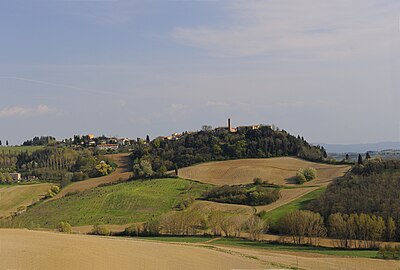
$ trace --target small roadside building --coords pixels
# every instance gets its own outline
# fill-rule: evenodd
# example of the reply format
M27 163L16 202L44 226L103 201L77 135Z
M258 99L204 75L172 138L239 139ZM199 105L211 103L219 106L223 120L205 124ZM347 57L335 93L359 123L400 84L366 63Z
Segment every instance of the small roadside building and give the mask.
M13 181L20 181L21 179L21 174L19 173L10 173L11 178L12 176Z

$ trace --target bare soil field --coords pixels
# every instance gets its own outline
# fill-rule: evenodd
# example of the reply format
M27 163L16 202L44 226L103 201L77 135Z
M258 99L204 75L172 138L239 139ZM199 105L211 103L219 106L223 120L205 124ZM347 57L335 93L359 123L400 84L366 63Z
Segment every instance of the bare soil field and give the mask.
M177 243L170 243L129 239L80 235L73 235L45 232L10 229L0 229L0 251L2 255L0 262L0 269L38 269L42 270L51 269L133 269L137 270L170 269L217 269L285 269L294 268L316 270L353 270L357 269L374 270L379 269L392 270L399 269L400 261L343 257L310 253L258 249L215 245L211 242L203 244Z
M0 234L0 250L1 254L0 269L6 269L33 270L38 269L42 270L51 269L65 270L82 269L88 270L115 269L121 270L128 269L142 270L167 269L217 270L230 269L265 269L267 264L256 259L202 247L149 241L142 241L130 239L121 239L79 235L72 235L34 231L1 229Z
M30 205L39 200L41 196L46 194L47 190L51 187L51 184L44 184L20 185L14 186L4 187L0 189L0 216L9 216L13 212L17 211L17 207L26 207Z
M213 211L220 211L229 214L239 214L246 215L250 216L250 215L254 214L255 210L252 207L244 205L227 204L208 201L196 201L192 206L191 204L190 209L197 210L198 210L204 213L209 213Z
M244 159L205 163L185 168L179 169L179 176L183 178L216 185L231 185L251 183L256 176L265 181L281 185L293 184L291 180L295 176L299 169L310 167L317 169L318 178L305 184L306 185L321 185L328 182L334 178L339 177L349 170L350 166L340 166L325 164L315 163L292 157L280 157L278 158L254 159Z
M106 155L111 159L118 165L117 169L109 175L103 177L95 178L73 183L63 189L60 193L56 195L53 199L58 199L66 195L67 193L79 191L79 192L87 190L93 188L97 187L102 184L111 183L121 180L128 180L131 175L131 170L130 165L129 154L123 153L125 154L120 154Z

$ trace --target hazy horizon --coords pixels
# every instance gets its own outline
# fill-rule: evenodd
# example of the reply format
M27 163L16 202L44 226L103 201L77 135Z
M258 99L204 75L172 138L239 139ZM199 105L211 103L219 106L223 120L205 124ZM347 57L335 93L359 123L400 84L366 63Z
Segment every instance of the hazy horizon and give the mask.
M300 134L310 142L338 144L370 143L388 141L400 141L399 108L400 64L399 1L370 0L364 1L257 1L117 1L111 0L45 1L0 1L0 27L2 35L0 46L0 122L2 126L1 141L9 140L11 144L18 144L35 136L51 135L61 139L77 134L115 135L122 137L137 137L166 135L187 130L199 130L201 125L224 126L229 116L234 125L257 124L273 124L295 135Z

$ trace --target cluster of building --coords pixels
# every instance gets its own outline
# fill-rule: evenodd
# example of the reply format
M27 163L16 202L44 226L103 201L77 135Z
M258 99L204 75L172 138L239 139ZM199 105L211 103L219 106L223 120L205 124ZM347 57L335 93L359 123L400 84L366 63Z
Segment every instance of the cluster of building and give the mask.
M67 139L62 142L67 143L74 145L78 145L88 147L92 146L100 150L117 150L122 147L129 146L139 143L140 144L146 144L150 142L149 138L147 136L146 140L139 138L135 140L128 138L107 137L103 135L99 137L95 137L92 133L87 135L75 135L73 139ZM245 131L250 130L256 130L261 128L263 126L261 124L253 125L232 127L231 123L231 119L229 117L228 121L227 126L215 128L214 131L227 131L233 133ZM193 133L191 132L187 131L183 133L174 133L168 136L163 136L157 137L164 140L177 140L186 134ZM210 130L213 129L209 125Z
M262 126L261 124L253 125L243 126L233 127L231 124L231 120L232 119L228 118L228 125L225 127L219 127L214 130L219 131L226 131L234 133L239 132L245 131L248 130L256 130L261 128Z
M229 132L233 133L246 131L249 130L255 130L260 129L263 125L260 124L254 125L241 126L233 127L231 124L231 120L229 117L227 125L228 126L218 127L214 129L210 126L204 126L205 131L206 130L212 130L219 132ZM163 136L159 137L160 139L169 140L176 140L180 139L183 135L193 133L191 132L186 132L182 133L174 133L168 136Z
M137 142L129 138L118 138L114 136L108 137L104 135L97 137L93 134L88 134L86 135L74 135L74 137L69 139L65 139L61 142L65 144L87 147L95 147L101 150L117 150L121 147L129 146Z

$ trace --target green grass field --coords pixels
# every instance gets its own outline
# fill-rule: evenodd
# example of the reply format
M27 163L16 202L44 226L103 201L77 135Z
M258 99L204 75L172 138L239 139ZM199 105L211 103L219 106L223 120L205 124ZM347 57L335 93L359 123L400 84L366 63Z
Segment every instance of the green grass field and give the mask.
M286 214L293 211L301 209L304 209L307 204L316 199L324 193L326 189L326 187L322 187L303 196L287 204L277 208L267 213L266 217L270 220L270 223L271 227L275 227L280 218L281 218Z
M1 154L4 150L4 153L8 153L10 152L14 154L19 154L20 152L24 152L28 151L28 153L31 153L39 149L43 148L43 146L0 146L0 152Z
M212 245L219 245L250 248L269 250L276 251L280 251L301 252L322 254L326 255L343 256L350 257L373 258L377 258L377 250L348 250L333 248L318 247L308 246L299 246L286 244L282 244L261 242L252 241L248 240L231 238L221 238L213 240L213 238L209 237L175 237L161 236L159 237L140 237L140 239L167 242L192 243L206 243L211 240L212 240L209 244Z
M110 186L96 188L62 198L57 200L44 202L31 208L25 213L15 218L14 221L15 226L29 226L48 227L53 228L62 221L66 221L74 226L91 225L96 223L113 224L121 225L136 222L142 222L161 215L171 210L185 198L191 196L195 198L199 196L211 186L181 179L156 179L154 180L141 180Z
M159 236L157 237L138 237L139 239L146 240L151 240L163 242L168 242L187 243L204 243L213 239L215 239L213 237L201 236L195 237L197 236L186 237L188 236L183 237L175 236Z
M341 256L352 257L373 258L377 258L377 250L346 250L342 249L321 247L307 246L303 246L284 244L280 244L261 242L257 242L248 240L236 239L221 238L214 241L211 243L218 245L238 246L243 247L271 250L283 251L300 252L314 253L328 255Z

